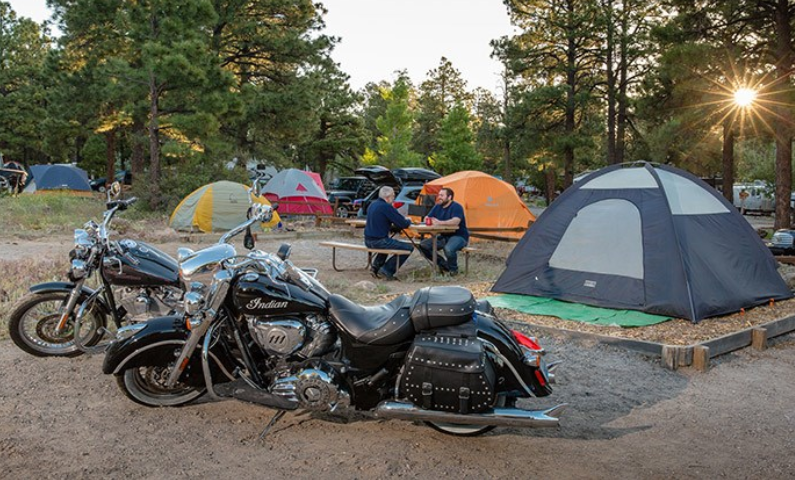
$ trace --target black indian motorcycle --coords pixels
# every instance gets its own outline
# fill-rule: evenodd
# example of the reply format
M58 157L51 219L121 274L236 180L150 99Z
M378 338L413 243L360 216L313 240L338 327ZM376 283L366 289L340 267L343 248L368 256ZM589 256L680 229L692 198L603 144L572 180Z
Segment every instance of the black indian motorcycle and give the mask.
M68 275L69 282L49 282L32 286L29 293L17 302L9 318L9 336L20 349L35 356L75 356L90 350L105 336L109 316L117 327L176 311L180 307L183 293L176 260L149 244L129 239L111 241L108 234L110 223L117 211L125 210L136 201L135 197L125 200L112 200L109 194L102 224L98 225L91 220L81 229L74 230L75 246L70 253L71 265ZM95 290L85 284L96 272L99 276L101 285ZM111 191L118 196L120 188L115 183ZM105 348L94 347L98 351Z
M121 328L106 353L103 371L117 376L119 386L131 400L149 406L182 405L206 393L213 399L234 398L279 410L265 432L288 410L334 411L347 406L374 412L378 417L423 421L442 432L458 435L478 435L500 425L520 427L558 426L558 416L566 404L542 410L527 410L516 407L517 399L550 395L553 376L535 339L504 327L486 301L477 302L467 288L450 286L424 288L411 295L403 295L384 305L365 308L339 295L330 294L309 270L297 269L289 259L290 247L284 244L276 255L256 250L240 257L230 244L218 244L195 253L186 249L180 252L180 276L194 287L184 298L185 315L168 316ZM228 234L237 234L256 221L268 221L270 207L258 207L255 217ZM194 279L202 273L212 278L201 287Z

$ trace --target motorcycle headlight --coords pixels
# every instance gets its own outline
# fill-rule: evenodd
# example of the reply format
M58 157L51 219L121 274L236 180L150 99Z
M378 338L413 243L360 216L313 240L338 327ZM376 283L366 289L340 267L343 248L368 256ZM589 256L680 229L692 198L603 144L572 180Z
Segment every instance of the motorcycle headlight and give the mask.
M183 305L184 311L188 316L193 316L201 309L204 304L204 299L202 294L196 291L192 291L185 294L184 299Z
M86 262L80 259L75 258L71 262L71 277L75 279L75 280L83 278L87 275L87 266Z
M92 244L91 238L87 230L81 229L76 229L74 233L74 239L76 247L80 247L89 248Z
M91 247L94 245L90 235L86 230L80 229L76 229L74 233L74 248L71 254L74 258L87 258Z

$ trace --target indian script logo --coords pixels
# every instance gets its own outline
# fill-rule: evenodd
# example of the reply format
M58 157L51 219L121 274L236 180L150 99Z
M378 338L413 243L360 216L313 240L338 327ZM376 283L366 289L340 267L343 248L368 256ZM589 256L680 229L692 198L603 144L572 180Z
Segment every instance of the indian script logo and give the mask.
M268 302L264 302L261 298L257 297L248 302L246 306L247 309L279 309L287 307L288 303L286 300L281 302L273 300Z

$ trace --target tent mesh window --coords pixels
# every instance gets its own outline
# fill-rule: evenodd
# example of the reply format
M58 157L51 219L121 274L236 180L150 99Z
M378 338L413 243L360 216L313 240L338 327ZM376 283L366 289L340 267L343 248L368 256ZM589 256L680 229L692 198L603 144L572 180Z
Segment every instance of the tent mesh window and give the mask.
M644 279L642 227L640 212L633 203L622 199L607 199L589 205L581 209L567 228L549 261L550 267L568 270L621 276L639 279Z
M681 176L662 170L656 170L662 184L673 215L689 215L722 214L729 213L729 210L717 199L708 192L690 180Z
M629 168L614 171L603 175L587 182L582 188L584 190L601 190L624 189L631 189L658 188L657 182L651 174L644 169L638 168Z

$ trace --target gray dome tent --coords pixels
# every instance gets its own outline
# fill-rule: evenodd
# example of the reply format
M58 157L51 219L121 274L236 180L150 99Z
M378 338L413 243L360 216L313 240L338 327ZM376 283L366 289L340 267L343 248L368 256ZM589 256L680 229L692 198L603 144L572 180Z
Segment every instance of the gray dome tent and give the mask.
M703 318L730 313L775 300L790 298L792 294L778 273L775 260L747 221L719 193L691 174L672 167L639 163L607 167L588 176L565 191L533 224L508 258L507 267L492 289L496 292L534 295L611 308L629 309L699 321Z

